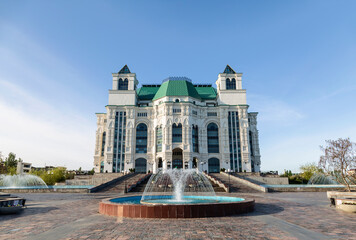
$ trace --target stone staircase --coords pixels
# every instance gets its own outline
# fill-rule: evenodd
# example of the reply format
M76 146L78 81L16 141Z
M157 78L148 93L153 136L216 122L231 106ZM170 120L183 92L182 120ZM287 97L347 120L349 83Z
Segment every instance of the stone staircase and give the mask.
M135 187L129 192L142 193L143 193L150 177L147 178Z
M221 187L210 180L208 181L210 181L215 192L225 192L225 190Z
M131 176L124 177L118 181L104 188L99 191L100 192L120 193L124 193L125 191L125 185L127 189L130 186L136 184L139 180L145 176L147 174L140 174L136 173L134 174L129 175Z
M247 193L255 193L260 192L250 187L236 181L231 178L230 179L230 192ZM210 173L209 175L213 176L214 177L226 185L229 185L229 177L219 173Z
M148 182L149 178L149 177L147 178L142 182L132 189L131 190L130 192L135 193L143 193ZM225 192L225 190L221 187L210 180L208 181L210 181L215 192Z

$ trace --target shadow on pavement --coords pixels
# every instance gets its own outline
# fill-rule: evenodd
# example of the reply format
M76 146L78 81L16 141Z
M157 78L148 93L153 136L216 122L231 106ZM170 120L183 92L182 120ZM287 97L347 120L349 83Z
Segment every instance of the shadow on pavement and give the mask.
M19 212L20 213L10 214L0 215L0 222L21 217L23 217L33 215L46 213L50 211L58 209L57 207L28 207Z
M254 212L252 212L244 215L254 216L263 215L275 214L284 211L284 208L279 206L276 204L257 203L255 203L255 204L255 208Z

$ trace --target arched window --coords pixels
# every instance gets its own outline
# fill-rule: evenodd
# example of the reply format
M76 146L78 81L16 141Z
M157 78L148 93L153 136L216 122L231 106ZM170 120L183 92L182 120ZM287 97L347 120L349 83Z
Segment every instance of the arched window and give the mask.
M192 163L192 168L197 168L197 164L198 166L197 162L197 158L194 157Z
M118 90L128 90L128 81L127 77L125 80L123 80L120 78L118 82Z
M102 145L101 152L101 156L104 156L105 146L106 136L106 132L103 132L102 139Z
M178 103L179 101L179 99L175 99L175 102Z
M231 89L236 89L236 82L235 78L232 78L231 81Z
M146 124L142 123L140 123L136 128L136 153L147 153L147 128Z
M220 171L220 163L219 159L215 158L210 158L208 161L208 172L211 173L219 173Z
M226 89L236 89L236 82L235 78L232 78L230 82L230 80L228 77L226 80Z
M172 142L182 142L182 124L178 123L180 124L176 125L175 122L172 127Z
M199 145L198 130L198 126L194 125L192 127L192 138L193 152L199 152Z
M207 126L208 148L208 153L219 153L219 136L218 127L215 123L211 123Z
M226 89L230 89L230 85L231 83L229 78L227 78L226 81Z

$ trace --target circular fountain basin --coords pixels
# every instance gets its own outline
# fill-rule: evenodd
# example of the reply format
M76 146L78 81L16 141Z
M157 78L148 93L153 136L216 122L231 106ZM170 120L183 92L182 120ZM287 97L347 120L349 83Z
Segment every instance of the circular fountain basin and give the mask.
M161 199L151 199L141 202L141 196L132 196L130 197L125 197L106 199L101 202L99 206L99 212L106 215L119 217L142 218L190 218L213 217L219 217L240 214L250 212L254 210L254 205L255 201L252 199L246 199L234 197L218 196L184 196L181 201L172 200L172 196L161 196Z

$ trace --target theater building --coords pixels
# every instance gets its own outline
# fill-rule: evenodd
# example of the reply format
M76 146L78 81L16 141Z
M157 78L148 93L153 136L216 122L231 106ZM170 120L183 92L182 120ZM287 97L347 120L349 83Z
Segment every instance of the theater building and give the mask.
M187 77L170 77L164 80L160 84L142 85L139 89L136 74L131 72L126 65L117 73L113 73L112 88L109 92L109 99L105 113L96 113L97 119L97 125L94 164L96 172L126 172L133 168L137 172L145 173L149 171L155 173L158 168L195 168L209 172L219 172L222 168L236 172L260 172L260 155L257 125L257 112L248 112L248 106L246 100L246 90L242 88L242 73L237 73L228 64L223 72L219 74L214 87L210 84L195 84Z

